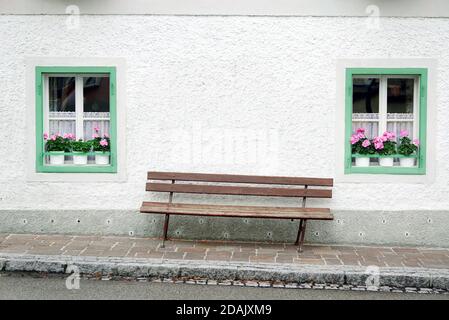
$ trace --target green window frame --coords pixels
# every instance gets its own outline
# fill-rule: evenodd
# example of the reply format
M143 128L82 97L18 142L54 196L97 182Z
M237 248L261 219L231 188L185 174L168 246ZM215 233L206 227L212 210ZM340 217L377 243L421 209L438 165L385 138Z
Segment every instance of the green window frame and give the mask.
M388 174L411 175L422 175L426 174L426 148L427 116L427 86L428 72L427 68L346 68L345 83L346 94L345 97L345 150L344 154L345 158L345 174ZM352 159L353 157L350 142L350 138L352 134L353 89L353 77L358 75L364 76L371 75L375 76L390 75L394 76L399 75L415 76L419 77L419 109L418 113L419 117L418 122L419 127L418 130L420 142L420 147L418 151L417 157L419 161L417 167L383 167L379 166L359 167L352 166ZM401 157L399 154L395 158Z
M37 66L35 70L35 76L36 98L35 102L36 108L36 172L41 173L117 173L117 134L116 89L116 67L104 66L82 66L78 67L52 66ZM110 165L64 165L58 166L52 165L48 165L44 163L45 150L44 149L45 145L43 136L44 120L44 92L44 88L43 84L45 75L56 75L59 74L108 74L110 85L109 91L110 95L109 99L110 103L109 107L110 116L109 125L110 147ZM67 156L71 153L65 153Z

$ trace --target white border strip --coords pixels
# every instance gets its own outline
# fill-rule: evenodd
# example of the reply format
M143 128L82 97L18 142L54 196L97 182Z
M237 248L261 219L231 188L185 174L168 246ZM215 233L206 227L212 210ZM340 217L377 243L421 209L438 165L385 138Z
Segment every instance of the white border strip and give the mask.
M364 17L376 15L383 17L449 17L449 0L431 0L431 6L428 0L387 1L383 0L285 0L281 1L269 0L149 0L99 0L91 1L75 0L69 1L31 0L0 0L0 14L71 14L71 8L78 8L80 14L103 14L110 15L114 14L161 15L243 15L280 16L353 16Z

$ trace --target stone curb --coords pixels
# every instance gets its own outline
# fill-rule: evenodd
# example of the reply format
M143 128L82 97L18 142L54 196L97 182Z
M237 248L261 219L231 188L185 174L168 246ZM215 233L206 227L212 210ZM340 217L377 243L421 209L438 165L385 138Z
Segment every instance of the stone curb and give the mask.
M144 277L155 278L201 278L219 280L266 281L292 283L309 283L360 286L375 285L379 287L385 286L405 289L409 287L420 288L429 288L443 290L449 290L449 269L399 268L348 266L321 266L286 264L282 265L265 263L254 264L234 262L172 260L123 258L86 257L72 256L26 255L0 253L0 271L13 272L25 272L66 273L67 266L76 266L81 274L86 275L140 278ZM375 274L379 274L379 283L370 282L370 279L375 279Z

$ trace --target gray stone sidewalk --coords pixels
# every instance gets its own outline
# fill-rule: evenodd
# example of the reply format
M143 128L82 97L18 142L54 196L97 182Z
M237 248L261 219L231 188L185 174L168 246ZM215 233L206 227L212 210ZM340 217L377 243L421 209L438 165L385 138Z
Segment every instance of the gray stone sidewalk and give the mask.
M36 255L20 254L0 254L0 272L35 272L64 274L76 271L85 276L107 279L133 279L141 281L150 281L177 282L201 284L241 285L267 287L304 288L327 289L377 290L390 291L399 290L415 292L429 290L433 292L445 292L449 290L449 270L418 268L402 268L345 266L284 265L264 263L254 264L233 262L172 260L161 261L157 259L65 256Z
M448 249L330 246L306 246L305 251L298 254L290 244L271 244L222 242L170 241L165 248L160 248L160 240L128 237L83 237L63 235L0 235L0 272L38 272L63 274L76 271L85 276L111 279L116 278L130 278L146 281L163 281L217 284L296 288L307 287L322 289L349 288L363 290L408 290L412 292L430 290L449 291ZM390 267L385 261L400 262L414 258L417 266L406 266L403 262ZM137 253L146 252L144 256ZM188 253L196 254L188 257ZM244 255L248 259L240 259ZM425 266L426 261L432 262Z

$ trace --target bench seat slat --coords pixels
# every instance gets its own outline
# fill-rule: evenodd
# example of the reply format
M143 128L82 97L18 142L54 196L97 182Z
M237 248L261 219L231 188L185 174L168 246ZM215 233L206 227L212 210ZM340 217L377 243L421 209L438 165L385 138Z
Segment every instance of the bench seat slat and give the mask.
M190 204L180 203L174 203L170 204L161 202L143 202L142 206L140 210L143 213L155 213L181 215L208 216L236 217L263 218L290 219L304 219L327 220L332 220L333 216L328 208L272 207L253 206L217 205Z
M234 183L265 184L294 185L323 186L333 187L333 178L318 178L296 177L268 176L237 175L227 174L216 174L194 173L163 172L149 171L147 175L148 180L168 180L185 181L208 182Z
M332 190L328 189L310 189L288 188L251 187L235 186L202 185L194 184L180 184L158 183L150 183L152 182L146 184L146 190L156 192L170 192L185 193L208 194L235 195L264 196L296 197L323 198L332 198Z

